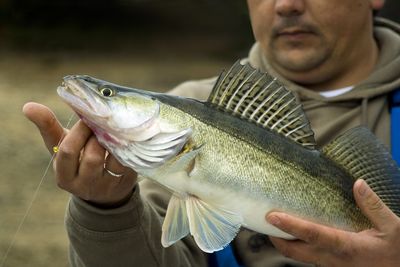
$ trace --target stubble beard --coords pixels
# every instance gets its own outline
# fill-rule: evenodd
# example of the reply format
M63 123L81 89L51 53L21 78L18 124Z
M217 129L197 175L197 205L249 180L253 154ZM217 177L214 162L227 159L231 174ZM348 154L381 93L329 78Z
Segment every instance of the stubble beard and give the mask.
M331 52L327 45L320 41L319 43L311 45L303 44L288 44L282 45L276 41L272 41L269 47L270 55L270 64L274 67L279 69L283 69L294 72L306 72L311 71L322 66L324 62L328 59Z
M264 47L266 54L271 65L276 68L293 72L308 72L316 68L318 68L331 56L332 50L324 35L317 26L304 20L298 16L287 17L277 22L272 29L268 40L266 40L267 47ZM295 33L299 33L298 37Z

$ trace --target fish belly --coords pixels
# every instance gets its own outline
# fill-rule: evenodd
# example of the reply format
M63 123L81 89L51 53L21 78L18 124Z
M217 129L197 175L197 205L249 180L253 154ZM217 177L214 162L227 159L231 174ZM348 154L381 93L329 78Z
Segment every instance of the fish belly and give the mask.
M294 237L280 230L267 222L265 218L267 213L277 209L270 200L256 200L242 193L238 192L226 187L220 187L209 184L205 185L203 184L201 188L194 183L195 188L192 190L192 194L196 196L209 204L221 209L240 215L243 219L242 226L248 229L268 235L289 239L293 239Z
M217 211L219 209L240 215L243 219L242 226L248 229L268 235L289 239L295 238L270 224L266 221L265 216L269 212L277 209L269 199L258 200L250 197L244 193L236 191L228 186L224 187L202 180L194 179L192 177L188 177L186 172L176 172L178 173L169 174L167 178L164 175L163 183L166 187L171 189L175 194L185 197L195 197L200 199L208 204L213 206Z

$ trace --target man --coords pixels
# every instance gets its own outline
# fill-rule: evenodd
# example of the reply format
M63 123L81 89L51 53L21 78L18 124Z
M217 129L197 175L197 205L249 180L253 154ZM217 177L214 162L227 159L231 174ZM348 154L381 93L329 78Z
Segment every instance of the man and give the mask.
M278 76L300 99L315 132L318 144L323 145L343 131L361 124L368 126L385 144L390 145L389 129L390 125L387 97L390 92L400 86L400 30L398 26L389 22L380 21L373 27L373 11L382 8L384 0L247 0L256 42L247 60L253 66ZM198 249L191 238L187 237L168 248L162 248L160 243L161 223L170 195L151 182L145 181L136 186L136 173L123 167L99 145L91 131L80 121L68 132L61 127L50 110L37 104L29 104L24 107L25 115L37 125L49 150L61 141L54 166L59 186L73 194L67 213L67 228L71 244L71 261L73 266L207 266L207 256ZM358 233L346 232L302 220L283 213L273 212L265 216L266 220L298 238L294 241L271 238L276 247L285 255L299 261L325 266L400 266L400 254L397 250L400 244L400 219L389 210L361 179L354 184L354 196L362 211L374 223L374 228ZM294 266L298 264L273 252L267 241L258 235L247 230L242 230L233 242L235 253L245 266ZM176 88L172 93L206 99L215 79L209 80L187 82ZM124 174L119 179L116 174Z

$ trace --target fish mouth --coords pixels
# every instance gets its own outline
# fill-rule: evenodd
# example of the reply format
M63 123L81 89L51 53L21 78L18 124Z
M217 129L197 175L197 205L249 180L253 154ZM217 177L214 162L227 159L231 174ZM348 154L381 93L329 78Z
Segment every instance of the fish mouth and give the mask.
M73 110L81 116L86 116L89 114L96 117L107 118L111 116L111 111L108 106L106 102L99 97L97 93L97 85L86 80L84 75L71 75L63 78L62 84L57 88L57 92L62 99L69 105L73 108Z
M110 101L106 100L97 89L103 85L108 83L85 75L71 75L63 78L63 82L57 89L58 94L96 134L101 134L104 138L104 133L108 133L108 137L114 136L114 139L137 141L141 141L149 139L160 131L158 119L160 111L160 105L155 103L153 108L148 112L141 116L137 116L137 120L133 120L134 116L128 117L122 112L114 112L115 105L110 105ZM136 98L142 98L151 99L150 97L139 93L131 92L124 96L136 94ZM141 110L137 109L135 113L139 114ZM134 108L129 111L132 112Z

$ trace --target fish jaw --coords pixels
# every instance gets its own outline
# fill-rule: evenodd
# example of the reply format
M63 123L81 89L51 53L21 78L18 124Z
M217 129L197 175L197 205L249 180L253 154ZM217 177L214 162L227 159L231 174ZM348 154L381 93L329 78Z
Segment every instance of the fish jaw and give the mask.
M61 97L79 116L93 131L95 134L106 142L110 141L115 144L119 139L121 143L135 141L142 141L150 138L160 132L158 118L160 110L159 104L155 101L151 100L149 96L140 94L140 91L128 93L124 92L113 97L106 97L101 95L100 90L103 86L110 86L110 88L115 85L84 75L71 75L65 77L61 86L58 87L57 92Z
M61 98L74 109L74 111L83 116L87 116L101 118L105 120L111 116L111 111L107 104L104 100L100 98L96 92L97 85L93 83L89 82L85 80L86 76L78 75L65 76L63 80L62 85L57 88L57 91Z

